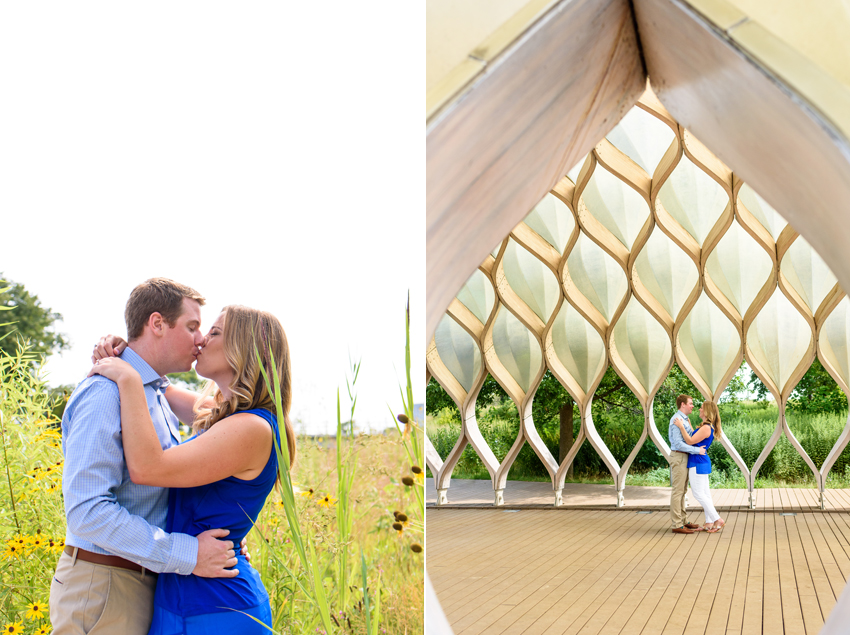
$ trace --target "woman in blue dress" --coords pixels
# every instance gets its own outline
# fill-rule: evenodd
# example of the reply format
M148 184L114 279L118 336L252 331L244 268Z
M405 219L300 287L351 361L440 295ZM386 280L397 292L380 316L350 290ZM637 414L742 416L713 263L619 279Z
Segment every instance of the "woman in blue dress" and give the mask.
M281 323L271 314L239 306L227 306L216 319L197 358L196 371L213 382L201 396L170 386L165 393L171 407L182 421L192 421L196 435L183 444L163 451L150 418L141 378L131 366L115 356L99 359L91 371L115 381L120 391L122 432L125 457L131 478L136 483L170 488L166 531L196 535L210 528L224 527L230 530L229 538L237 545L251 528L276 481L278 465L275 443L281 442L275 407L257 360L258 351L268 377L273 377L272 359L279 378L283 412L288 413L291 397L291 377L288 345ZM233 578L205 578L165 573L158 576L151 634L159 635L228 633L267 634L271 621L269 599L257 572L238 554ZM294 434L285 415L285 438L291 463L295 456Z
M680 419L676 418L675 423L681 429L683 438L687 444L706 448L706 455L688 454L688 479L694 496L703 508L705 516L704 530L710 533L715 533L721 530L726 523L719 515L714 506L709 485L709 477L712 467L707 451L716 436L722 435L720 414L716 403L712 401L704 401L699 410L700 422L696 430L689 434Z

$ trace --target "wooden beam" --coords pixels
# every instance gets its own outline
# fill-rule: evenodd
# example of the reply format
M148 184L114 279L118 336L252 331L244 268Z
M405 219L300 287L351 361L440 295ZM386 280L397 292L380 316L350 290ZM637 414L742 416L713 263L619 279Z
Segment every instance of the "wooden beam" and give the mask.
M427 128L427 339L431 337L441 316L459 288L490 251L575 164L601 140L639 98L645 87L645 74L639 53L629 1L623 0L563 0L553 5L519 37L498 54L462 93L430 119Z

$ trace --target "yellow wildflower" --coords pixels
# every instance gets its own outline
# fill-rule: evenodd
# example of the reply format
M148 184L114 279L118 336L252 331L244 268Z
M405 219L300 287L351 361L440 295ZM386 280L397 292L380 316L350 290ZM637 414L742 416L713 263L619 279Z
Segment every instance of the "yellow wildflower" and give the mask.
M52 548L58 553L60 553L64 550L65 546L65 542L64 538L60 539L56 539L54 543Z
M47 609L47 605L39 602L35 602L27 605L27 609L26 618L31 620L44 617L43 611Z
M411 468L415 478L421 482L424 481L424 471L417 465L413 465Z
M44 547L46 543L46 539L41 533L37 533L31 536L29 541L31 546L34 548Z
M311 488L307 490L305 490L300 492L300 495L307 498L312 498L314 494L314 490ZM282 501L281 504L282 506Z
M18 558L23 555L24 547L18 545L14 543L7 543L7 547L2 556L6 559Z
M24 626L22 622L11 622L6 624L1 632L4 634L23 634Z
M34 635L48 635L51 631L51 627L48 625L42 625L38 630L34 632Z
M336 501L333 497L329 495L324 495L326 496L318 501L318 505L323 507L328 508L334 505Z

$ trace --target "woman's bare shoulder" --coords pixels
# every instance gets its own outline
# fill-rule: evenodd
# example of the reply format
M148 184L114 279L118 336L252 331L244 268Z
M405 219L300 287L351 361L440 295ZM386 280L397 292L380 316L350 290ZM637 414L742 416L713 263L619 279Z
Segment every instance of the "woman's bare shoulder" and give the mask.
M267 420L257 414L249 412L238 412L219 421L216 425L227 424L227 427L239 428L241 430L271 435L271 426Z

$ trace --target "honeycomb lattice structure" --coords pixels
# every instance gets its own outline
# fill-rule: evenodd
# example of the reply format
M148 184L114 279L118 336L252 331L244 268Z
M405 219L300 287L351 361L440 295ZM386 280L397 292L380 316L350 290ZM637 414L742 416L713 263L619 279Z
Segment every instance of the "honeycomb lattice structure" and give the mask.
M448 308L427 350L427 369L460 407L462 434L444 462L426 439L428 464L435 477L440 502L446 502L451 473L467 444L471 444L492 477L496 503L500 505L509 469L527 442L548 470L559 506L566 472L586 439L613 474L621 506L627 471L648 436L668 460L671 452L653 421L652 399L675 362L707 398L717 400L745 359L774 396L780 412L773 435L750 471L726 437L719 438L746 478L752 507L755 475L783 433L815 474L822 500L826 476L850 438L850 420L820 470L794 436L785 418L787 399L816 356L846 394L850 394L850 302L821 258L767 203L667 113L649 89L638 104L592 152L562 180L493 251L469 279ZM645 412L642 436L628 458L620 466L595 429L590 408L594 393L609 364L639 399ZM531 404L547 368L574 398L581 416L580 433L560 465L535 431ZM475 418L475 399L489 372L517 405L521 422L518 438L500 464L482 436Z

